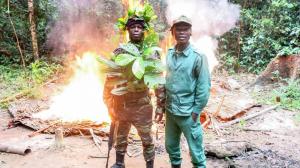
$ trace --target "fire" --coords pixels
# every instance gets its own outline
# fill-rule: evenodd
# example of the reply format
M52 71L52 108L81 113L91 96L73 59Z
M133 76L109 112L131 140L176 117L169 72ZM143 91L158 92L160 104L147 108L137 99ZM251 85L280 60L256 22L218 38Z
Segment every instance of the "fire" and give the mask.
M130 9L139 8L143 7L143 1L139 0L122 0L122 4L124 4L126 8L126 10L130 8Z
M52 100L52 104L48 110L35 114L34 117L45 119L57 119L70 122L88 120L93 121L99 123L106 122L110 122L110 120L107 109L104 103L102 98L103 88L103 83L100 78L100 68L98 63L96 60L96 54L88 52L85 52L81 58L77 56L73 66L74 68L74 75L70 80L71 82L64 89L62 93L56 96Z
M166 66L166 60L165 58L169 48L172 47L175 42L174 38L173 38L171 33L170 30L164 39L160 44L160 46L162 49L162 61Z

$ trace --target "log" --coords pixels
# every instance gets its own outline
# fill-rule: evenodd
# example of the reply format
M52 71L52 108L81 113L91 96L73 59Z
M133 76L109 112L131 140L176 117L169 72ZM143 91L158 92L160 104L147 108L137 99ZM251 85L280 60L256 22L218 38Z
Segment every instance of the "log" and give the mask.
M27 146L16 145L0 144L0 152L12 153L21 155L25 155L31 152L31 149Z
M272 106L263 110L259 112L248 115L244 117L233 120L229 122L223 123L225 124L221 124L218 126L225 128L223 127L227 127L240 122L240 121L245 120L245 121L263 114L272 110L276 109L279 105L278 104L273 106Z

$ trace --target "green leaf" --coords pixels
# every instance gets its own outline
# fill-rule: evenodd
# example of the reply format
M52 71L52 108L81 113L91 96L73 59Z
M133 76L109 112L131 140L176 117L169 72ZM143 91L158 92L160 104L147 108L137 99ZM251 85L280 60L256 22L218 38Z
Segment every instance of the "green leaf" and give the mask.
M127 65L136 59L137 58L129 54L120 54L118 55L117 55L115 59L115 63L120 66L125 66Z
M140 57L140 53L139 50L134 44L130 43L125 43L127 44L121 44L120 47L121 48L123 49L134 56L138 57L139 55Z
M153 73L147 73L149 74L145 74L144 77L144 83L149 87L153 89L157 87L159 84L163 84L161 85L165 84L165 78L159 74Z
M143 57L138 57L134 62L132 67L132 71L135 77L139 79L141 79L143 76L145 72L145 68L143 59L141 58Z
M150 47L144 50L143 55L143 56L147 58L148 57L153 55L154 54L156 53L154 52L160 52L163 50L159 47L155 46L156 47Z
M128 17L130 17L134 15L135 14L135 10L133 9L128 9Z
M160 73L164 71L165 70L165 66L162 64L160 60L144 60L144 64L146 69L148 70L149 68L149 71L154 71Z
M144 40L144 46L147 46L148 47L157 45L159 41L159 37L157 33L156 34L155 30L151 29L147 32L145 39Z

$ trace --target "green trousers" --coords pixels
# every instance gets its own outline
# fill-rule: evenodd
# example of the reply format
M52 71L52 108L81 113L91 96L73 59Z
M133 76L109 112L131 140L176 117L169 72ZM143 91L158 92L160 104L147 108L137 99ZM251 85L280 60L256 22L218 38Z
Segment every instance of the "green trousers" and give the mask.
M188 144L191 157L191 160L194 168L205 168L206 166L206 160L204 152L203 137L202 128L199 120L196 122L193 121L192 116L177 116L167 111L166 114L166 126L165 135L166 133L165 143L166 149L169 155L170 160L172 165L177 165L181 164L182 158L181 159L180 142L181 134L183 133L186 139Z

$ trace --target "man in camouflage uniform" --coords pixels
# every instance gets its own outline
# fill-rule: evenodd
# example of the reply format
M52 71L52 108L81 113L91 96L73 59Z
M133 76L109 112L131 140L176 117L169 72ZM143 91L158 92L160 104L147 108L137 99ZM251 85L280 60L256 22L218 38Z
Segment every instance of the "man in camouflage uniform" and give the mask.
M115 149L116 149L116 162L111 168L125 168L124 159L128 143L128 135L132 124L136 128L142 141L143 149L143 153L147 168L153 168L154 164L155 150L153 140L151 135L152 119L153 108L152 106L148 86L141 80L136 80L132 74L131 67L122 70L121 74L114 73L108 74L106 80L104 87L104 100L109 110L112 120L117 120L119 123L117 134ZM129 35L130 43L134 44L140 51L143 44L145 24L143 19L134 16L128 19L126 26ZM163 93L163 87L159 87L154 91L157 98L157 104L156 113L162 113L163 109L164 96ZM127 87L127 93L118 96L113 94L112 90L118 88L125 87ZM115 55L127 53L123 48L117 48L114 52ZM156 58L152 59L160 59L158 54L156 54ZM123 75L125 74L131 74L129 75Z

